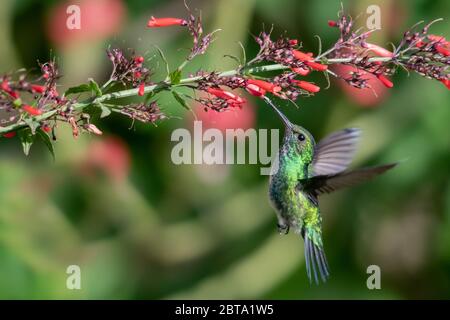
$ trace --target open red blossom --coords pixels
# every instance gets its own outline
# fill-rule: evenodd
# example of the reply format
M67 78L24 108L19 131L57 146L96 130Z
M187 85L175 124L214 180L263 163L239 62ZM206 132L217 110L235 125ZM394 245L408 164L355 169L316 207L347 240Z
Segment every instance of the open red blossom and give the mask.
M24 111L33 116L37 116L42 114L42 112L41 110L29 105L23 105L22 108Z
M312 93L316 93L320 91L320 87L312 83L306 81L296 80L292 80L298 87Z
M45 92L46 91L46 87L41 85L31 85L31 89L33 93L39 93L41 94Z
M308 68L299 67L297 68L292 68L292 72L293 71L298 74L302 76L306 76L307 75L312 71Z
M156 18L152 16L150 20L148 21L147 26L150 27L164 27L177 25L181 26L185 26L187 25L187 21L183 19L177 18L167 17L169 18Z
M365 47L373 52L377 55L383 57L392 57L393 55L394 54L390 51L384 48L374 44L371 43L367 43L366 42Z
M266 91L262 88L254 84L250 83L246 86L247 93L248 91L251 95L259 97L264 96L266 93Z
M450 90L450 79L444 79L440 80L447 88L448 89Z
M225 100L229 103L231 104L235 104L239 105L244 103L247 101L241 97L231 92L216 88L211 88L211 87L206 90L206 91L211 94L217 97Z
M276 93L282 90L282 88L281 87L269 82L262 80L253 79L249 79L247 83L255 85L268 92L275 93Z
M16 132L6 132L8 133L4 133L3 136L3 137L8 138L14 138L12 137L16 136Z
M143 96L145 92L145 83L141 83L139 86L138 93L139 96Z
M387 77L382 74L378 75L377 76L377 77L383 84L384 85L388 88L392 88L393 86L393 82L387 78Z

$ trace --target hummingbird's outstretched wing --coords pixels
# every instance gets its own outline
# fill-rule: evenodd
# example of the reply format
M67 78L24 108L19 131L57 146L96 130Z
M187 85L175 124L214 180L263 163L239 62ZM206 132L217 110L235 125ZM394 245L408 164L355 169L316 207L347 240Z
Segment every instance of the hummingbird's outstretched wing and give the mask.
M397 163L388 164L379 166L347 171L332 175L327 175L317 176L301 180L299 183L298 188L316 197L321 194L325 193L329 193L342 188L352 186L374 178L376 176L381 174L397 165Z
M321 140L314 148L314 153L309 176L315 176L332 175L344 171L348 167L352 160L356 151L357 143L359 139L361 130L354 128L349 128L333 133Z

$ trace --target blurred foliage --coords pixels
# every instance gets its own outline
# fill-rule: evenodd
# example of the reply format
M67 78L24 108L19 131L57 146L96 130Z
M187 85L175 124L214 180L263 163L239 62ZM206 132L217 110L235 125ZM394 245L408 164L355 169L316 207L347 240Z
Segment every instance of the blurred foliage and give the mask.
M26 159L17 140L0 139L0 298L88 299L179 298L254 298L297 299L326 298L449 298L450 278L450 145L448 92L442 84L402 73L394 79L395 87L383 97L382 102L371 108L362 108L333 81L331 89L301 103L301 108L281 106L292 121L304 126L319 139L334 129L358 125L365 132L355 166L404 160L398 168L370 183L322 198L321 205L324 218L324 241L332 273L331 281L321 286L310 286L305 275L302 240L292 233L287 236L277 235L275 215L267 200L267 177L260 176L258 165L210 166L174 166L170 159L172 129L191 126L192 116L176 104L171 96L162 96L159 101L173 118L157 127L135 124L117 115L98 124L107 135L99 138L85 135L74 141L68 128L61 128L55 148L56 162L52 160L42 143L34 146ZM66 46L56 46L51 40L47 26L55 6L62 5L61 1L5 0L0 8L0 69L6 72L22 67L35 67L36 59L46 61L51 53L59 57L66 88L93 76L100 82L107 78L110 72L104 49L110 44L138 50L154 57L150 63L157 67L154 77L162 76L164 69L152 45L156 44L164 50L173 69L182 59L191 39L175 28L148 31L144 26L150 16L179 16L185 14L182 1L122 1L126 14L118 32L108 38L91 39ZM191 0L190 7L200 9L209 29L222 29L208 54L189 65L189 71L207 68L222 70L234 67L234 61L221 57L225 54L240 54L239 40L246 45L249 57L257 51L251 35L274 24L274 35L286 31L293 38L298 37L310 51L318 49L315 34L320 34L324 47L331 45L337 34L327 26L326 20L335 18L341 4L337 1L254 0L250 1L227 0L207 1ZM369 4L379 4L382 9L382 28L374 37L380 45L398 41L403 31L419 20L431 20L450 12L450 3L444 0L378 1L344 1L344 7L364 23L365 9ZM256 112L255 128L280 128L281 124L263 104L253 100L248 112ZM80 265L82 272L82 290L66 290L66 267L72 264ZM366 268L372 264L380 265L382 272L382 290L368 290ZM448 33L448 21L433 26L435 34ZM325 80L318 75L313 80L325 86Z

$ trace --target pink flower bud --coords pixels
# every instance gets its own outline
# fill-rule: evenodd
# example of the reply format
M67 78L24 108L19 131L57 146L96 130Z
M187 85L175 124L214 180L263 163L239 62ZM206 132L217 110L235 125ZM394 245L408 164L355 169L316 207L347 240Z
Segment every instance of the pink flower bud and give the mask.
M252 95L258 97L264 96L266 93L266 91L260 87L254 84L249 83L246 87L247 92L248 92Z
M377 45L370 43L366 43L365 45L365 49L366 48L373 52L377 55L383 57L393 57L393 53L390 51Z
M86 128L88 131L97 135L102 135L103 133L102 131L97 128L94 124L88 124L87 123Z

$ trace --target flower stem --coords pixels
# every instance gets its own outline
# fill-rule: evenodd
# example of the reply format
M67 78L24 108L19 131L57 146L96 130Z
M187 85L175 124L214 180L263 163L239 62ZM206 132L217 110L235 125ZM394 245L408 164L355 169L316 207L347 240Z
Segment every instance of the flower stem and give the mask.
M138 95L138 88L134 88L105 94L94 99L90 98L83 102L80 102L72 105L74 110L82 110L91 104L100 103L111 100L129 97ZM219 77L227 77L239 74L252 74L273 71L280 71L289 69L289 67L279 64L272 64L270 65L266 65L251 67L245 67L239 70L237 69L225 71L219 74ZM23 120L14 124L0 128L0 134L16 130L28 125ZM348 63L355 60L352 58L333 58L321 62L325 64L333 64ZM146 86L144 92L147 93L154 91L158 86L165 85L170 88L172 85L168 79L158 84ZM50 118L56 114L58 110L54 109L46 112L34 118L37 121L42 121ZM185 84L194 83L202 78L202 76L195 76L181 79L179 84ZM367 60L370 62L380 61L385 62L392 60L392 58L390 57L374 57ZM407 57L397 59L407 59ZM106 85L103 86L105 89Z

